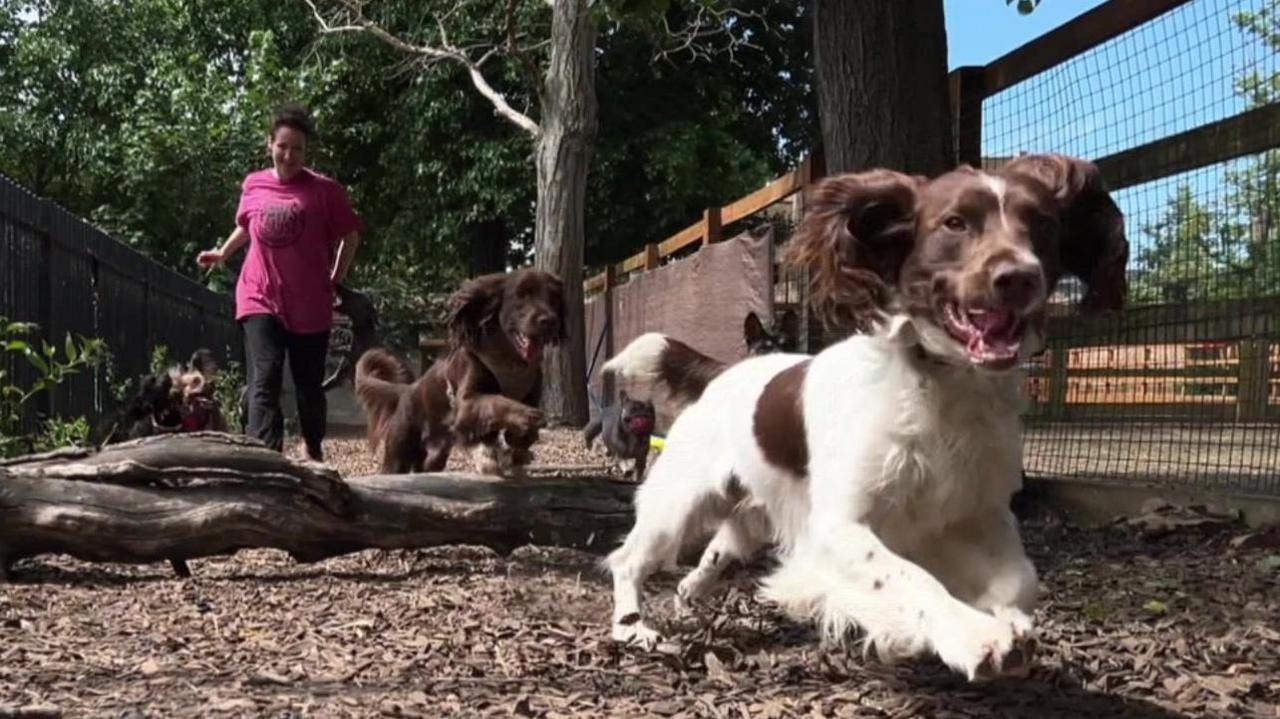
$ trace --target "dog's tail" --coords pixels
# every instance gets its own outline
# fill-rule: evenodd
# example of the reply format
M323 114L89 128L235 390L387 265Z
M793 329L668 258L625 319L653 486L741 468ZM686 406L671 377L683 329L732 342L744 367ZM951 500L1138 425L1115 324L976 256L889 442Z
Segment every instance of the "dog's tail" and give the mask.
M642 382L665 387L678 411L697 401L709 383L726 369L727 364L710 357L679 341L659 333L648 333L638 337L602 366L602 374L614 374L625 380Z
M354 386L356 397L367 417L367 440L371 450L375 449L382 441L399 404L402 395L409 390L413 378L410 369L396 356L383 348L371 348L362 354L356 365Z

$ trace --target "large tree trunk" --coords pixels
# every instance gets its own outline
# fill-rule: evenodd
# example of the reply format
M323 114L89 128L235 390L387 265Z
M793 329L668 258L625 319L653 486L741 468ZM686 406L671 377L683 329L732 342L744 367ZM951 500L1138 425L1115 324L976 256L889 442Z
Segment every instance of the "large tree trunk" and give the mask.
M232 553L241 548L259 547L286 550L300 561L314 561L367 548L413 548L455 544L486 545L504 553L530 543L603 551L613 548L630 528L632 485L596 477L544 477L516 481L472 475L429 474L361 477L343 480L330 470L292 461L252 440L214 433L167 435L112 446L100 453L72 451L0 463L0 579L14 560L47 553L65 553L85 560L139 563L186 559Z
M830 174L882 167L918 174L936 174L954 165L947 80L946 36L942 0L813 0L815 77L826 171Z
M589 166L597 130L597 110L594 83L596 26L586 0L558 0L553 6L550 59L542 101L541 133L537 149L537 212L535 234L535 267L559 274L564 282L568 341L546 355L542 408L555 420L579 427L588 420L583 292L585 194Z

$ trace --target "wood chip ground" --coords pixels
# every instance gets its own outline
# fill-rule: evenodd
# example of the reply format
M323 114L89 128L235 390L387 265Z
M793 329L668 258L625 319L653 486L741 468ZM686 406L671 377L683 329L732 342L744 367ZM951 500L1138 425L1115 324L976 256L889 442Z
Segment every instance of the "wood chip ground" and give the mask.
M453 547L411 552L368 551L311 565L297 565L280 552L260 551L191 562L194 578L177 580L167 565L97 565L51 556L19 563L16 583L0 586L0 717L110 716L433 717L500 716L573 717L1091 717L1280 717L1280 562L1272 545L1230 541L1244 530L1190 529L1152 539L1127 526L1083 530L1046 515L1026 520L1024 534L1044 582L1044 600L1037 614L1043 644L1039 664L1029 679L969 686L933 660L883 667L852 649L821 646L813 631L778 615L751 595L758 567L736 572L727 590L695 617L675 617L670 610L672 576L652 582L651 607L674 641L651 654L625 649L608 641L609 587L595 556L565 551L525 549L503 559L484 549ZM550 432L542 462L581 466L601 463L601 455L580 451L574 433ZM373 472L373 461L355 438L331 440L328 458L347 475Z

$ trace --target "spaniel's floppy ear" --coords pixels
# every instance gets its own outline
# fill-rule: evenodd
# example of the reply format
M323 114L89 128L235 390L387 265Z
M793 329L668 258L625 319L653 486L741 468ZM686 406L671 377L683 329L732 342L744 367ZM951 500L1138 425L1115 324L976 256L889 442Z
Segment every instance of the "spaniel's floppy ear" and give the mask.
M201 348L194 351L188 362L189 367L202 375L207 379L211 379L218 373L219 369L218 364L211 351L205 348Z
M1122 309L1127 295L1126 267L1129 255L1129 246L1125 234L1123 214L1112 198L1096 165L1089 161L1058 154L1021 155L1004 167L1001 173L1034 178L1051 190L1057 203L1061 225L1060 258L1062 268L1087 283L1087 292L1081 301L1081 309L1094 312Z
M785 263L808 270L810 304L824 323L833 328L867 330L887 302L890 286L896 282L899 270L912 249L915 237L915 206L917 190L924 178L886 170L872 170L866 172L833 176L818 183L809 195L806 216L791 238L784 259Z
M477 277L466 281L449 298L446 322L450 344L455 347L468 344L473 345L479 341L484 326L496 318L501 307L507 277L506 273L496 273Z

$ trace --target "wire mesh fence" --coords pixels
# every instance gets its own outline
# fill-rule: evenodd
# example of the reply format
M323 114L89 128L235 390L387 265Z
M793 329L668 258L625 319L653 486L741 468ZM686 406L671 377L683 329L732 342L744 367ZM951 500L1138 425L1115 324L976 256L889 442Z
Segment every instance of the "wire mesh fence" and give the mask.
M1058 64L988 96L981 102L981 162L993 167L1023 152L1055 151L1095 160L1103 171L1125 216L1130 249L1130 307L1118 317L1091 320L1069 309L1079 287L1068 283L1055 299L1055 344L1033 369L1026 453L1027 472L1049 476L1152 481L1280 494L1280 240L1276 224L1280 201L1280 20L1280 0L1193 0L1164 3L1166 10Z

